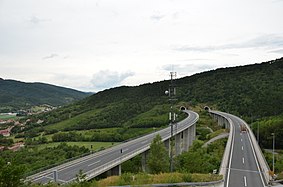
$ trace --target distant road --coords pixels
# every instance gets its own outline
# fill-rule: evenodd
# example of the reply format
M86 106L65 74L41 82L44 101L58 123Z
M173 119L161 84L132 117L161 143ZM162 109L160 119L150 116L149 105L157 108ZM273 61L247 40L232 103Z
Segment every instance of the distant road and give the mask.
M262 173L260 173L259 164L256 158L253 146L252 145L250 136L248 132L240 132L240 125L246 123L241 119L233 115L221 112L217 112L213 111L213 112L218 113L227 117L231 119L234 126L234 138L232 141L231 155L230 158L225 181L225 187L263 187L265 186L263 178Z
M81 169L84 173L91 174L93 177L105 172L105 168L109 167L110 163L121 164L125 159L129 159L149 149L150 144L155 136L159 133L164 141L170 138L170 127L167 128L142 137L116 146L94 154L90 155L62 165L56 167L34 175L27 178L34 183L40 183L45 184L53 180L53 170L58 170L58 182L63 183L67 183L72 181L76 179L76 175L78 174ZM180 132L194 124L195 124L199 117L197 113L190 111L184 111L188 114L187 118L177 124L177 130L174 126L174 132Z

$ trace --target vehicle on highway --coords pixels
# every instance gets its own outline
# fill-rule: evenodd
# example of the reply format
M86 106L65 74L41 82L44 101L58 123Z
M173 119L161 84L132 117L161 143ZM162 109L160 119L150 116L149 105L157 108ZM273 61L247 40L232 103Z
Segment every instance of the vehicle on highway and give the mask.
M240 131L243 132L247 132L247 127L243 124L241 124L240 127Z

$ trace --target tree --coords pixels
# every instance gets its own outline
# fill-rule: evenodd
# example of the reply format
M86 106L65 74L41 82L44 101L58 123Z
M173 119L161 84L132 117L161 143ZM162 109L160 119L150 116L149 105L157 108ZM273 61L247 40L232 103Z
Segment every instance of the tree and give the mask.
M156 174L156 173L167 172L169 171L169 157L168 152L163 142L162 141L161 136L158 134L153 140L150 146L150 151L148 161L148 166L150 170L150 172Z
M17 166L9 162L7 163L4 162L4 160L0 159L0 186L3 187L16 187L21 185L21 179L23 176L24 170L23 166Z

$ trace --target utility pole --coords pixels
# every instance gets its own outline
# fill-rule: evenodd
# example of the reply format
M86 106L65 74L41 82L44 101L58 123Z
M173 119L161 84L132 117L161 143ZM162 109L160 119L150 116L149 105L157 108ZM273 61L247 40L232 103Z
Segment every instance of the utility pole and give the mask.
M257 139L259 145L259 122L257 125Z
M273 175L275 172L275 165L274 167L275 163L275 133L272 133L273 139L273 159L272 163L273 169Z
M175 100L176 102L176 86L175 82L176 72L170 72L170 81L169 90L165 92L165 93L169 95L169 100L171 107L170 105L169 120L169 124L171 128L170 145L170 172L173 172L173 127L176 120L176 115L174 111L173 110L173 105Z

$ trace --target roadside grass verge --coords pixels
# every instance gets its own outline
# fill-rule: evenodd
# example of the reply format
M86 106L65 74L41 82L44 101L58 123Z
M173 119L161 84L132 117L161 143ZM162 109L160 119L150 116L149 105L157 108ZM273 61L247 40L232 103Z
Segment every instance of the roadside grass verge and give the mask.
M199 174L181 173L175 172L173 173L164 173L153 175L144 173L140 173L136 174L128 173L123 174L120 176L114 176L106 178L96 182L96 185L100 187L126 185L139 185L154 184L171 183L192 182L206 182L217 181L222 180L223 177L219 175L207 174Z
M65 142L67 145L72 146L76 145L76 146L88 148L90 150L96 151L97 150L108 148L112 146L118 145L118 143L116 142ZM38 145L36 147L40 150L50 147L53 148L53 147L57 147L62 142L54 142L50 143Z

